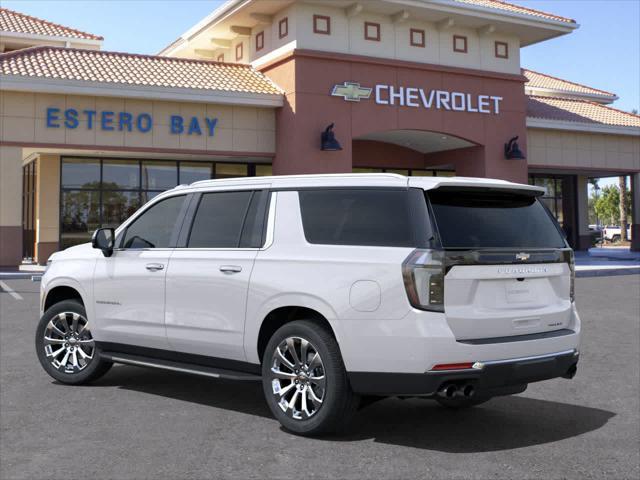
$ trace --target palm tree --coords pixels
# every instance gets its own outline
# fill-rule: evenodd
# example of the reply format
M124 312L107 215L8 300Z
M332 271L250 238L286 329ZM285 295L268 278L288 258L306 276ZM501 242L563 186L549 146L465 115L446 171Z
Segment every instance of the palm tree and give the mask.
M627 207L626 203L627 199L626 176L619 176L619 197L620 201L619 205L620 215L620 222L621 234L620 238L621 242L627 242Z

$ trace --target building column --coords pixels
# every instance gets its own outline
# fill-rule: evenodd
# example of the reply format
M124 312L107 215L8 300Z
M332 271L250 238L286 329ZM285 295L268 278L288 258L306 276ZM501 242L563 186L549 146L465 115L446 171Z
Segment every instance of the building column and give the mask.
M56 155L41 155L38 160L37 165L36 206L36 257L38 264L45 265L50 256L59 249L60 201L60 157Z
M589 180L587 176L579 175L577 177L576 205L577 209L577 224L578 232L576 250L588 250L591 246L591 237L589 229L588 204L588 190Z
M640 172L637 172L631 175L632 203L632 214L631 237L631 251L640 251Z
M15 267L21 263L23 247L22 242L22 147L12 147L0 146L0 266L8 266Z

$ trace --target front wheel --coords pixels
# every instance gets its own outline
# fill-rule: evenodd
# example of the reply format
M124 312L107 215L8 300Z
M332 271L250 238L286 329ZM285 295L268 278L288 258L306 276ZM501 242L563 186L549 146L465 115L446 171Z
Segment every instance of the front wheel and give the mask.
M101 377L111 368L112 363L100 358L99 350L93 338L84 306L77 301L70 300L57 303L47 310L38 323L35 342L38 358L45 371L53 378L63 383L73 385L84 384Z
M329 330L315 321L301 320L286 324L276 331L268 343L263 358L262 370L263 388L267 403L274 415L286 429L298 434L310 436L341 431L347 426L358 405L358 398L351 390L337 342Z

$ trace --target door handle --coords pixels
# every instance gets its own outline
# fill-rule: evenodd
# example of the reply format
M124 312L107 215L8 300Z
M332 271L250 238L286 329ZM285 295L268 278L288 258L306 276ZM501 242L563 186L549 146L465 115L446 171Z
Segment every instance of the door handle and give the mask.
M223 265L218 269L222 272L226 274L231 274L238 273L242 271L242 267L241 266L231 265Z
M153 272L162 270L164 269L164 265L159 263L150 263L146 265L146 269Z

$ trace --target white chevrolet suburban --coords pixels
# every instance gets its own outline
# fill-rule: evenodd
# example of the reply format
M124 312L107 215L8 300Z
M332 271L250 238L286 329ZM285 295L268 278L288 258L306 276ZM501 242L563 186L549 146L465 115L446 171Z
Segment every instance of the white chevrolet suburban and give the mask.
M475 405L496 396L522 393L529 383L558 377L573 378L579 357L580 322L574 303L574 256L555 220L538 199L544 191L538 187L485 179L346 174L209 180L178 187L155 197L117 229L97 229L90 243L55 253L41 282L41 317L36 334L37 357L48 374L64 384L83 384L103 376L114 363L152 367L218 378L261 380L266 400L275 417L290 431L310 435L340 430L358 406L384 396L423 396L455 409Z

